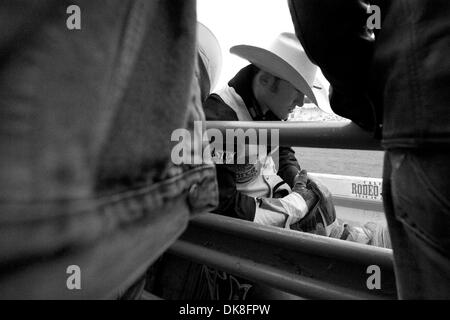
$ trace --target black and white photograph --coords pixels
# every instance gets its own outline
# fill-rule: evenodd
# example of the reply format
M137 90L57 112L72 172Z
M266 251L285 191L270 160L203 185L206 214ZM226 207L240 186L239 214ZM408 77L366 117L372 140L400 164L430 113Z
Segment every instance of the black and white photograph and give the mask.
M279 318L282 311L301 310L310 300L450 300L450 0L0 0L0 300L143 300L160 310L163 319Z

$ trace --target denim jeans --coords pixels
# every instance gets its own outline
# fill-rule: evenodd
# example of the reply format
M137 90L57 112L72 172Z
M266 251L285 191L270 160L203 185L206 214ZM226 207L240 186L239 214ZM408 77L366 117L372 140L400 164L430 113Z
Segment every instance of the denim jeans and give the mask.
M450 153L443 148L439 150L429 149L396 149L387 151L385 156L384 169L383 196L387 219L393 247L397 284L400 299L450 299Z
M115 298L141 277L158 256L171 245L184 230L191 216L210 211L216 206L218 197L214 167L210 165L173 165L170 158L172 146L171 133L177 128L191 128L193 121L204 119L196 61L196 1L176 0L167 1L129 0L90 0L58 1L6 0L0 2L0 299L30 299ZM78 5L81 11L81 30L69 30L66 26L68 5ZM70 266L79 266L81 288L66 286L70 280Z

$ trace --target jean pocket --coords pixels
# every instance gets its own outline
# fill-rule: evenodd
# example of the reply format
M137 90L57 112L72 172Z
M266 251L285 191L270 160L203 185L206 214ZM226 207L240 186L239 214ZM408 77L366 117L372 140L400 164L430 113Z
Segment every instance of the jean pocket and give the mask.
M428 153L423 155L409 152L407 152L401 164L392 168L392 191L396 217L418 236L440 251L450 255L450 203L449 205L450 175L450 159L448 155Z

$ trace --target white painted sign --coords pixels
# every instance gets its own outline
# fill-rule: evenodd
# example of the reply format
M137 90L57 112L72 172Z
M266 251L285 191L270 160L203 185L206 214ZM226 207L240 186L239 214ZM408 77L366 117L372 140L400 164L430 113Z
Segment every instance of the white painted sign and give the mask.
M326 186L330 191L334 195L348 198L369 200L382 201L382 179L376 178L372 178L348 176L314 173L307 173L318 180Z

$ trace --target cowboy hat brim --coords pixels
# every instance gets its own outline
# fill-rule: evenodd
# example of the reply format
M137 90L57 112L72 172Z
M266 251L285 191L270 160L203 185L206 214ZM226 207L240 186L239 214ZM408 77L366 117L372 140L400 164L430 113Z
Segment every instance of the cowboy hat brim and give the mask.
M307 96L313 103L317 105L317 100L312 90L312 89L302 75L293 67L287 62L275 54L263 48L247 45L239 45L231 48L229 52L247 60L261 69L292 84L295 88Z
M323 112L331 114L335 114L332 109L329 100L329 89L330 85L329 83L323 75L320 69L317 72L313 87L312 89L314 94L316 97L318 103L317 105Z
M220 45L218 40L214 34L210 29L200 22L197 22L198 52L203 63L209 76L211 92L217 84L219 79L222 66L222 54Z
M312 88L301 74L296 69L283 59L274 53L266 49L248 45L237 45L230 48L230 53L234 54L250 62L259 68L289 82L298 90L310 99L313 103L324 111L329 113L332 112L328 102L328 97L325 86L321 83L319 83Z

